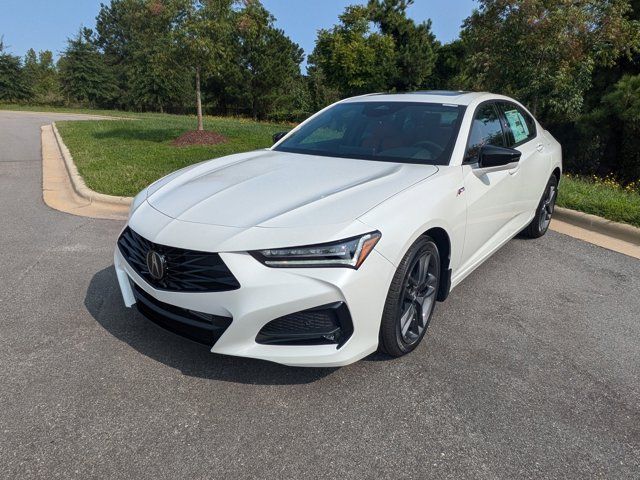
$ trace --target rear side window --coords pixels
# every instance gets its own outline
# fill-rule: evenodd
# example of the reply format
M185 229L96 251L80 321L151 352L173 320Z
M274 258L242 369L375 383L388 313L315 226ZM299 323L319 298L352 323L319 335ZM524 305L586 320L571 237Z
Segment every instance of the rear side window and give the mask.
M465 159L465 163L475 163L478 159L478 154L482 146L487 145L491 145L504 147L506 145L500 119L495 106L492 102L481 105L476 111L471 128Z
M507 102L500 102L499 104L505 119L508 130L508 134L509 146L516 146L524 143L532 139L536 136L535 120L522 108L514 104Z

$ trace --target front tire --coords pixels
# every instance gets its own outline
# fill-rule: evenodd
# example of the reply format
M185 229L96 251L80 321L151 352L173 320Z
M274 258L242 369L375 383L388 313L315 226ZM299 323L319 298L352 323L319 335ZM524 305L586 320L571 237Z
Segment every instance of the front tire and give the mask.
M554 210L557 197L557 192L558 182L556 176L552 175L548 182L533 219L529 225L522 232L526 237L534 239L543 236L547 231L551 222L552 216Z
M395 357L404 355L415 349L424 337L434 311L440 280L440 256L437 246L429 236L421 236L411 247L403 258L393 278L386 301L381 321L379 348L383 352Z

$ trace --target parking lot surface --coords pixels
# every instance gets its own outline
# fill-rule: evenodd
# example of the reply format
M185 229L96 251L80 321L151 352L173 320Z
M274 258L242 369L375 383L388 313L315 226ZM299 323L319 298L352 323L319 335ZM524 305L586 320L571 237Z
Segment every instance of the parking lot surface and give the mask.
M537 241L514 239L463 282L437 310L425 340L413 354L396 360L378 354L341 369L296 369L258 361L213 355L204 347L162 331L122 303L112 264L113 248L122 223L77 217L49 209L41 200L40 125L71 115L0 113L0 478L332 478L640 478L640 261L552 232Z

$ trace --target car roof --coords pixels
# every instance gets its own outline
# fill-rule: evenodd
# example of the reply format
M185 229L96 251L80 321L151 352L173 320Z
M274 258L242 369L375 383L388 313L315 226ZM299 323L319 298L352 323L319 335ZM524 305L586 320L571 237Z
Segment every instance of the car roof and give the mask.
M376 102L395 101L414 102L439 103L459 105L468 105L479 98L493 95L486 92L474 92L446 90L426 90L422 91L417 91L391 94L387 93L377 93L348 98L342 101L345 103L367 101Z

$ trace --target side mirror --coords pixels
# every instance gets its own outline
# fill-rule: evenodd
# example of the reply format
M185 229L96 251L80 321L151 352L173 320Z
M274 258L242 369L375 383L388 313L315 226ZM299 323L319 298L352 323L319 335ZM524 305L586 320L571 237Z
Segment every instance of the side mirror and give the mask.
M521 152L515 149L490 145L484 145L480 150L478 157L478 162L479 168L486 168L503 166L520 161Z
M290 132L287 131L284 131L282 132L275 133L272 137L274 145L276 143L286 135Z

